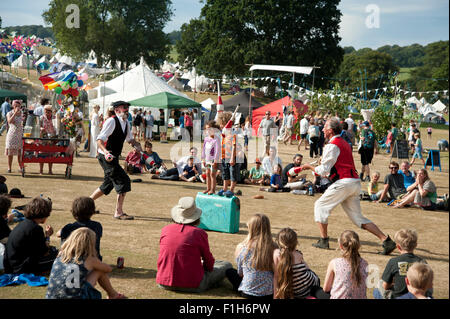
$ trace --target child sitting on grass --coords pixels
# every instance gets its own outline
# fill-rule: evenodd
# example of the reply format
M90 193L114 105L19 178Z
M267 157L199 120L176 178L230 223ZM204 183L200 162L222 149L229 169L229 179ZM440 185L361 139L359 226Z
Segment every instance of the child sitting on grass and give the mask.
M388 299L397 298L407 293L408 292L405 280L408 269L413 263L418 262L426 263L426 261L414 254L414 250L417 246L417 242L418 238L416 230L406 229L401 229L395 234L394 239L396 246L400 253L400 255L389 260L386 266L382 276L379 287L374 289L373 295L375 299ZM431 295L431 290L428 294Z
M183 169L183 173L179 175L180 180L182 180L188 182L195 182L197 179L198 172L194 164L194 158L192 157L191 156L188 160L188 162Z
M157 153L152 150L152 144L148 139L145 143L145 150L142 154L140 163L144 170L149 172L150 173L154 174L159 169L162 167L165 171L167 168L163 161L159 156Z
M135 149L133 148L127 155L125 160L124 169L127 173L132 174L138 174L142 173L141 157L141 153Z
M255 167L252 167L249 172L248 179L247 177L244 181L245 184L256 185L264 185L264 181L265 179L264 174L264 170L261 166L261 162L259 158L255 158Z
M100 254L100 240L102 236L103 229L101 223L91 220L91 217L96 213L95 204L93 199L89 197L78 197L73 201L72 206L72 214L76 221L72 223L66 225L57 233L57 237L61 237L61 245L65 242L72 232L81 227L86 227L92 230L96 235L95 247L96 249L98 258L102 261L102 257Z
M126 299L126 296L116 291L112 286L107 274L111 272L112 268L108 265L100 261L97 257L97 252L95 247L96 237L95 233L87 227L82 227L73 231L61 247L61 250L53 265L50 276L45 299L101 299L101 294L98 290L94 288L97 282L108 293L108 299Z
M260 188L261 191L276 192L290 192L290 188L284 187L283 186L281 176L282 168L280 164L276 164L274 167L273 174L271 175L270 184L270 188L266 189L267 188Z
M405 280L408 291L408 293L404 295L397 298L398 299L432 299L432 297L426 295L426 292L432 289L433 285L434 273L430 266L426 264L416 262L408 269L406 278Z

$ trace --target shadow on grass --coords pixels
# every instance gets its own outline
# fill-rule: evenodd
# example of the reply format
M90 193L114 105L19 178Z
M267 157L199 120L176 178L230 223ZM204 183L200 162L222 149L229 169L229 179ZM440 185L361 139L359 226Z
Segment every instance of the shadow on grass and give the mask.
M113 267L113 271L110 273L110 277L115 278L137 279L151 279L156 278L156 275L157 271L153 269L138 268L130 267L126 267L125 265L125 267L121 269L117 269L116 267Z

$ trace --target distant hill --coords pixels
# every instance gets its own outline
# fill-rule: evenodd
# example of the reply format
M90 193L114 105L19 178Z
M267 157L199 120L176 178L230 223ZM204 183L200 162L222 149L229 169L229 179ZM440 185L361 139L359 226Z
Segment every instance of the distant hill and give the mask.
M173 31L167 34L170 40L171 44L175 45L177 41L181 39L181 31Z
M5 31L10 35L13 31L17 32L17 35L30 36L34 35L41 38L49 38L54 39L54 36L52 31L50 27L45 27L41 25L25 25L21 26L16 26L4 27Z

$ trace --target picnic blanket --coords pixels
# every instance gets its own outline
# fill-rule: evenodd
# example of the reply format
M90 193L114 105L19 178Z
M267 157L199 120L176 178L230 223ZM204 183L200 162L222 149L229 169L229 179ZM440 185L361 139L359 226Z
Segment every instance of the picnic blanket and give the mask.
M8 286L9 285L13 285L28 284L28 285L33 287L40 286L44 286L48 285L48 281L46 277L36 276L33 274L5 274L0 276L0 287Z

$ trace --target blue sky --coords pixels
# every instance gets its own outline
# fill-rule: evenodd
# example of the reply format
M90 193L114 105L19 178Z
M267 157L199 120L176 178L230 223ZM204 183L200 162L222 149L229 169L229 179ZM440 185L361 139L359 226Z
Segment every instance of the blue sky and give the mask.
M369 47L374 49L387 44L391 45L396 44L402 46L417 43L425 45L431 42L449 39L449 0L399 0L395 1L381 0L342 0L339 6L342 13L340 35L342 39L341 46L352 46L357 49L365 47ZM12 1L0 0L0 15L3 20L3 26L31 24L43 24L41 14L47 7L50 0L18 0ZM169 32L179 29L183 23L187 23L191 19L199 16L203 4L197 0L173 0L174 15L163 31ZM375 11L366 11L367 6L373 4L379 12L379 23L378 28L367 28L366 21L369 15L372 17Z

